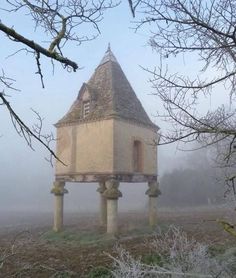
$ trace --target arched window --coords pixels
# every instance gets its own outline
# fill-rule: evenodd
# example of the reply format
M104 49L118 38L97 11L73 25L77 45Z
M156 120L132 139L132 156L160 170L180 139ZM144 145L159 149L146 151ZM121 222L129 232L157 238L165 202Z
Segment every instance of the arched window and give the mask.
M137 140L134 140L133 145L133 164L134 172L142 172L142 168L143 164L142 157L142 145L141 141Z

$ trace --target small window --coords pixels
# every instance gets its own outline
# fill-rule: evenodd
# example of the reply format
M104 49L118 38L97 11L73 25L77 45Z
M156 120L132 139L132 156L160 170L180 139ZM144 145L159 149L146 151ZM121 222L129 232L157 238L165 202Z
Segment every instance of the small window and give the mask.
M83 116L84 118L89 114L90 110L90 101L85 101L87 102L83 102Z
M142 143L140 141L136 140L133 143L133 162L134 172L142 172Z

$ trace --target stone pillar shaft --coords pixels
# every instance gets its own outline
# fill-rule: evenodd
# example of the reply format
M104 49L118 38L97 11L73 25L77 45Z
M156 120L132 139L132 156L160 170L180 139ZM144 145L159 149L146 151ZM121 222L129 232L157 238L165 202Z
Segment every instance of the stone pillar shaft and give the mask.
M107 202L107 224L108 222L107 229L107 233L113 235L117 233L118 229L118 214L117 216L118 208L118 199L108 199Z
M58 232L62 230L63 228L63 210L64 194L69 192L63 187L65 186L65 182L54 181L54 186L51 191L55 196L54 207L54 219L53 230L56 232Z
M149 223L150 227L155 227L157 224L157 197L149 197Z
M105 186L106 184L106 189L103 194L107 199L107 233L111 235L113 235L117 234L118 230L118 218L117 214L118 210L118 198L122 196L122 193L118 190L119 184L119 183L117 180L113 179L106 181Z
M99 218L99 222L101 226L106 226L107 220L107 200L105 196L103 194L106 189L105 184L104 182L100 182L99 184L99 188L97 190L100 194L100 207Z
M62 195L55 195L54 208L54 222L53 229L55 232L59 232L63 227L63 210L64 196Z
M149 197L149 216L148 214L149 220L149 226L153 228L154 227L157 225L157 198L160 194L161 193L159 189L159 185L157 181L153 181L148 183L149 188L148 189L146 192L146 193Z
M100 225L102 226L106 226L107 222L107 202L106 197L104 197L101 193L100 198Z

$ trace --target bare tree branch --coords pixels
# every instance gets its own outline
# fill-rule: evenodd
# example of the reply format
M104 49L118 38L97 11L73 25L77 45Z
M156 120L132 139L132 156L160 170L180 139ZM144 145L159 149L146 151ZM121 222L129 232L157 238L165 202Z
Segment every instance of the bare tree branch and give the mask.
M14 29L10 28L9 28L1 22L0 23L0 30L9 36L13 38L16 42L20 42L26 45L32 49L37 53L40 53L47 57L51 58L54 60L58 61L66 66L71 66L75 72L78 68L78 65L74 62L60 55L56 52L52 52L42 47L38 44L33 41L28 39L17 33Z
M32 131L22 120L21 120L5 97L3 92L0 93L0 98L2 102L7 108L10 114L11 119L14 127L18 134L24 138L30 148L33 149L32 142L32 138L36 140L46 148L53 157L59 161L64 165L65 165L50 147L49 144L53 139L52 136L46 136L41 134L42 126L42 119L40 118L38 112L37 114L39 118L40 122L40 126L34 126ZM47 140L45 142L43 138Z
M140 0L136 9L136 15L135 30L140 30L148 27L150 34L149 44L160 57L160 65L153 70L145 69L151 76L150 81L155 94L161 101L165 111L157 116L167 122L170 127L168 132L162 132L160 145L176 142L189 143L196 141L200 142L202 146L214 146L218 152L217 157L220 161L220 166L231 167L236 163L235 151L236 125L235 93L236 87L236 2L229 0L153 0ZM226 106L224 103L214 110L210 109L206 112L200 111L201 103L205 98L214 97L214 92L221 90L230 105ZM189 58L194 57L192 61L188 60L188 64L193 63L192 70L195 74L196 78L180 69L176 73L172 71L172 64L176 67L175 58L181 56ZM198 60L200 68L194 64ZM131 0L131 8L135 3Z
M41 83L43 88L45 87L43 75L43 71L41 67L40 58L43 56L50 59L54 71L54 61L61 63L68 71L73 70L74 72L79 68L77 63L71 59L64 56L63 47L69 42L73 42L80 44L85 41L89 41L97 37L100 33L99 24L103 19L103 15L106 10L118 6L119 2L113 4L112 0L96 0L92 1L82 0L5 0L0 9L3 12L11 14L17 13L22 16L29 16L33 22L34 31L39 31L40 34L44 34L49 38L48 47L44 47L41 43L37 43L32 39L25 36L20 31L16 31L13 27L8 26L0 19L0 32L6 34L6 38L18 43L22 43L25 47L15 51L14 55L23 50L29 53L33 54L37 67L36 73L40 76ZM50 146L50 142L55 140L52 134L42 134L42 119L38 113L34 111L37 117L38 123L31 128L21 119L7 100L4 90L0 88L0 104L6 107L10 115L14 127L18 134L23 137L29 146L33 149L32 143L32 139L36 140L46 148L50 154L49 160L52 165L52 156L64 164L56 155ZM2 84L4 88L18 90L13 87L13 79L8 78L3 71L0 77L0 85Z

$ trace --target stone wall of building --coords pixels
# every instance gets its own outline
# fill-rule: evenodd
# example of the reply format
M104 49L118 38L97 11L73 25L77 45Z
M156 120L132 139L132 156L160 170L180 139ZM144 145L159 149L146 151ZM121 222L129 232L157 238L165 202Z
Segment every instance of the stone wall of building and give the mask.
M70 172L71 167L71 163L72 143L72 130L76 127L70 126L65 126L57 128L57 143L56 152L57 156L68 166L65 166L60 162L56 160L55 163L55 168L56 174L66 174Z
M153 130L149 128L123 120L113 119L109 119L107 120L97 121L86 123L81 123L77 125L72 125L62 126L58 128L57 156L68 166L65 166L57 161L56 164L56 175L73 174L94 174L98 173L105 174L134 174L134 141L138 141L141 142L141 161L142 167L141 174L152 175L157 175L157 148L152 144L157 137L157 133Z
M114 120L114 171L124 173L133 173L134 168L133 153L133 145L135 140L140 141L142 146L142 151L141 155L142 163L142 174L155 175L157 174L157 147L153 145L153 141L157 139L157 133L151 129L133 123L120 120Z
M63 166L60 162L56 162L56 175L74 173L111 173L113 169L113 121L112 119L109 120L97 121L71 126L58 127L58 138L61 142L57 144L57 153L61 160L69 166Z

